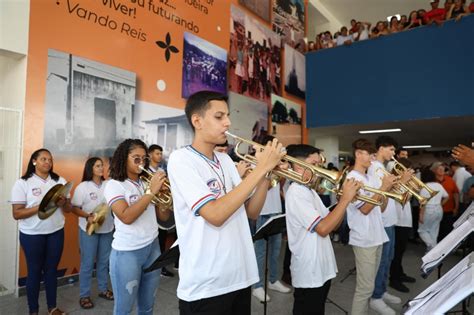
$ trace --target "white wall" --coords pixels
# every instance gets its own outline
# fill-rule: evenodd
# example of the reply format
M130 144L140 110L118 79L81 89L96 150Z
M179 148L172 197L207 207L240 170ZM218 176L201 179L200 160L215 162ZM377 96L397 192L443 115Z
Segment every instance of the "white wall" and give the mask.
M20 175L21 169L22 135L23 113L25 101L28 40L29 16L29 0L0 0L0 151L1 157L0 164L0 253L0 295L13 293L16 289L18 274L18 254L19 246L17 222L12 218L11 207L8 203L10 196L11 188Z

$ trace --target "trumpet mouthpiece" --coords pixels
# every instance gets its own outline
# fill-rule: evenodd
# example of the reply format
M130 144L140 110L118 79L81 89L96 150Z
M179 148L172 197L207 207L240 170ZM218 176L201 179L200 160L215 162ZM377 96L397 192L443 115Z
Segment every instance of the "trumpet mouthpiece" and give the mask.
M225 135L227 136L234 137L235 139L236 136L228 131L225 131Z

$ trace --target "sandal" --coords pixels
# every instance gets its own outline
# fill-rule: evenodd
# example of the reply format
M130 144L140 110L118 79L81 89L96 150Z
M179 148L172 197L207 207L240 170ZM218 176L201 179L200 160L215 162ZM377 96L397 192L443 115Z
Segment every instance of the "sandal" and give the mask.
M48 310L48 314L51 315L66 315L66 313L58 308L56 307L55 307L50 310Z
M112 301L114 300L114 296L112 291L110 290L105 290L107 291L100 292L98 295L99 297L107 300Z
M81 307L81 308L86 309L90 309L94 307L94 305L90 297L82 297L81 299L80 297L79 303Z

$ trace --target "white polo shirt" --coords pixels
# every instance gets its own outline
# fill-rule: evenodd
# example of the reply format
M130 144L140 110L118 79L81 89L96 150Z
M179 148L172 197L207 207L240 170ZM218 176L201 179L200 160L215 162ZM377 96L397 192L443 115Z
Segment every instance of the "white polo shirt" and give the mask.
M292 251L290 268L292 277L292 285L296 288L317 288L322 286L328 280L336 277L337 269L336 260L331 241L329 236L323 237L314 231L316 227L322 219L328 215L329 211L324 205L315 191L297 183L292 183L287 191L285 200L286 212L286 218L289 248Z
M405 205L403 206L397 202L395 202L395 205L397 213L398 220L397 221L396 226L403 227L412 227L412 213L410 201L407 201Z
M384 171L385 169L384 165L380 162L376 160L372 162L371 166L367 169L367 174L371 180L369 186L378 189L382 186L382 179L385 175ZM387 206L384 212L382 212L382 219L385 227L389 227L395 225L398 220L397 211L395 205L396 201L391 198L388 198Z
M93 181L84 181L79 184L76 188L71 202L73 206L80 208L87 213L91 213L97 206L106 202L104 195L104 189L107 182L105 181L98 185ZM103 233L107 233L111 232L114 228L113 218L110 211L103 224L95 233L99 234ZM85 217L79 217L79 226L85 233L87 223Z
M388 237L385 231L382 219L381 210L379 206L375 207L366 215L358 209L366 203L358 200L349 204L346 211L347 213L348 224L350 228L350 235L349 244L360 247L371 247L380 245L388 241ZM347 175L347 179L352 178L361 182L365 185L369 185L370 180L367 175L359 173L358 171L353 170ZM359 190L358 194L363 194L367 196L371 196L371 193L363 190Z
M267 192L267 196L266 197L265 202L260 213L260 215L278 214L282 212L282 206L280 196L280 185L279 183L274 187L270 188Z
M118 216L114 215L114 221L115 227L114 238L112 244L112 249L123 251L129 251L143 248L152 243L154 239L158 237L158 226L156 216L155 207L151 202L142 214L131 224L126 224L121 221ZM144 195L144 184L140 178L137 182L128 179L121 181L111 179L105 184L104 195L110 209L115 201L124 200L130 206L137 202Z
M31 208L39 205L49 189L58 184L65 184L66 182L64 178L60 177L56 183L49 175L46 180L34 174L26 180L18 179L13 186L10 203L20 205L25 205L25 208ZM65 220L62 209L57 209L54 214L47 219L43 220L39 219L38 215L34 215L28 218L19 220L19 228L20 232L30 235L47 234L53 233L63 228Z
M214 151L214 159L210 160L192 147L188 146L173 152L169 157L168 170L173 200L176 225L180 248L179 273L180 279L177 290L178 298L188 302L220 295L246 288L258 281L259 277L255 253L253 245L246 211L243 204L220 228L212 225L199 215L199 211L207 202L218 199L229 192L241 182L237 169L230 157L226 154Z

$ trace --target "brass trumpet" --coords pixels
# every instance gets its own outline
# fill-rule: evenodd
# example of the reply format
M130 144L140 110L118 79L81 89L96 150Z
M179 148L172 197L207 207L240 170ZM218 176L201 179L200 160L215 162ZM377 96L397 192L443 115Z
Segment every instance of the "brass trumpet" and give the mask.
M414 175L412 175L411 179L405 184L399 183L402 189L409 192L412 195L418 200L421 206L425 205L428 201L438 193L438 191L435 191L429 187ZM392 159L395 163L392 170L395 175L399 176L403 175L401 174L409 169L399 162L394 158L392 156ZM423 197L420 193L424 188L429 194L428 198Z
M151 201L154 205L159 205L166 209L171 208L172 206L172 199L170 185L168 178L166 178L162 186L163 186L161 190L156 194L155 195ZM153 174L142 166L140 164L139 168L147 175L141 175L140 178L145 182L147 186L151 186L151 179L153 175Z
M296 164L306 170L301 174L291 169L283 170L276 168L272 171L272 175L279 176L309 187L313 189L320 186L325 189L340 195L342 194L342 185L348 172L347 168L341 173L310 164L299 159L286 155L285 155L282 160L290 163ZM239 149L241 144L245 143L256 148L264 148L264 146L257 143L237 136L227 131L226 135L237 141L234 151L237 156L243 160L256 166L257 162L256 157L248 154L240 154ZM382 195L384 199L380 201L374 198L357 194L356 199L378 206L382 205L385 198L401 199L403 197L397 194L383 191L367 186L365 186L361 189L377 194Z
M406 188L406 185L400 182L401 175L394 174L397 175L397 181L392 188L391 192L400 196L400 198L394 198L397 202L404 206L409 199L413 196L419 200L424 199L426 199L417 193L410 190ZM385 175L391 175L387 170L383 168L382 170Z

